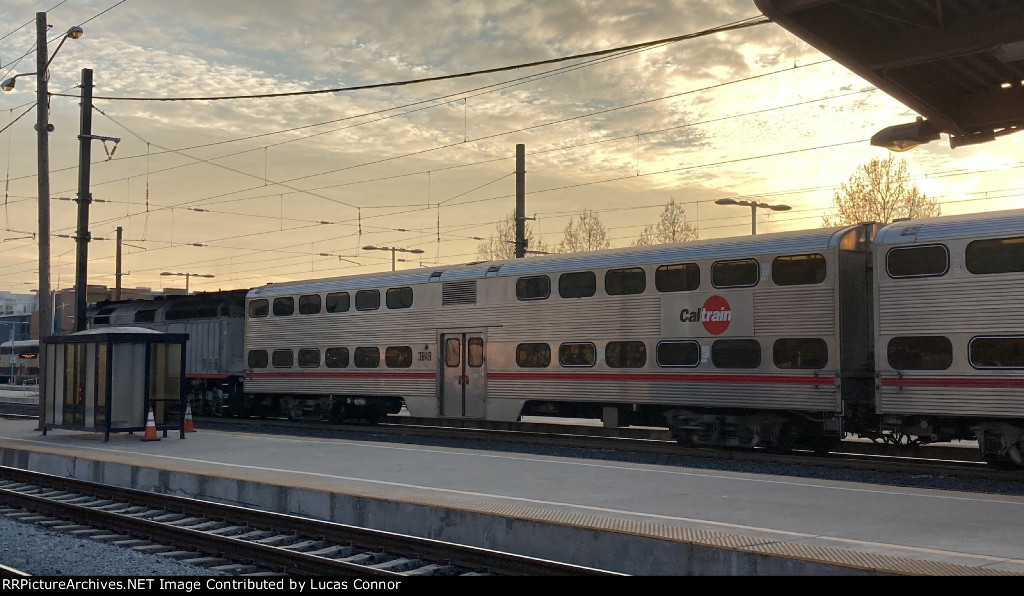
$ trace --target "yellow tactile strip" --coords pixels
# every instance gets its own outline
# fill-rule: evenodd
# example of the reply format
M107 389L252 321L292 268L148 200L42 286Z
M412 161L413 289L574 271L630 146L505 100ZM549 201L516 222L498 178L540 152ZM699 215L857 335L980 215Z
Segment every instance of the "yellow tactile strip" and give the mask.
M276 487L305 489L346 496L474 513L521 520L632 535L641 537L823 564L890 574L932 576L973 576L1024 575L990 568L861 552L855 550L823 547L642 521L612 518L580 513L516 505L484 502L465 498L432 495L334 480L302 478L289 474L216 467L215 475L210 475L212 464L190 466L181 462L155 462L141 457L111 454L108 459L95 461L117 463L149 469L170 471L250 482ZM0 440L0 450L52 453L81 461L86 459L81 453L56 446L26 450L23 446L5 447Z

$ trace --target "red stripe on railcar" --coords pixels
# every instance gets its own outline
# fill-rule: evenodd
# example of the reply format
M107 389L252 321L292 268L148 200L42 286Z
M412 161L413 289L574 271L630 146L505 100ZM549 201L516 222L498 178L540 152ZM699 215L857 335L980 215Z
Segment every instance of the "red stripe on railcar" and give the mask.
M669 382L726 383L818 385L834 382L834 376L809 376L705 374L665 373L640 373L632 374L610 373L515 373L488 373L487 378L491 380L515 380L602 381Z
M338 378L361 379L428 379L432 380L436 378L436 373L406 372L297 372L290 372L246 373L246 379L314 378Z
M960 387L983 388L1019 388L1024 387L1024 378L990 378L982 377L960 378L942 378L882 377L881 384L885 387Z

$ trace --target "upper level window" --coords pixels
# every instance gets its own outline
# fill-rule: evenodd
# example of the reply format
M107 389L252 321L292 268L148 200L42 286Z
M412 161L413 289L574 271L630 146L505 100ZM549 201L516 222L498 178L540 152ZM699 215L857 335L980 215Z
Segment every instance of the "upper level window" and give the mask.
M886 267L889 276L895 278L936 276L942 276L948 271L949 263L949 256L947 248L942 245L929 245L925 246L902 247L890 249L886 256Z
M301 295L299 298L299 314L318 314L321 310L321 298L319 294L313 294L311 295Z
M965 263L967 270L973 274L990 274L1016 272L1024 272L1024 237L978 240L969 243L965 252Z
M379 290L373 289L375 290L361 290L356 292L355 301L355 308L359 311L370 311L379 309L380 305L380 295Z
M386 304L388 309L399 309L410 308L413 303L413 291L411 287L401 287L397 288L389 288L386 292Z
M578 366L586 367L593 366L596 361L596 348L594 344L590 343L562 343L559 348L559 363L563 366L569 367Z
M755 286L758 282L758 262L752 259L716 262L712 265L711 274L712 285L717 288L740 287Z
M943 336L905 336L892 338L888 343L887 350L887 359L890 366L897 370L945 370L951 366L953 356L952 345L949 339Z
M327 313L346 312L350 309L350 296L348 292L327 293L325 304Z
M249 317L252 318L267 317L269 314L269 301L266 299L255 299L250 301L249 306Z
M605 354L605 361L608 366L614 368L641 368L645 366L647 358L646 345L641 341L615 341L606 343Z
M518 299L523 301L528 300L537 300L549 298L551 282L549 276L519 277L516 282L516 294Z
M629 268L627 269L615 269L607 271L605 275L605 292L609 295L622 295L639 294L644 292L646 288L646 276L645 271L641 268Z
M590 271L584 272L563 273L559 278L559 295L563 298L580 298L593 296L596 292L596 275Z
M678 264L658 266L655 272L655 288L660 292L694 291L700 287L700 267L695 263L682 263Z
M146 309L144 310L140 310L135 312L134 317L134 322L154 322L156 309Z
M826 264L824 256L820 254L807 254L803 255L782 256L774 259L772 265L772 278L774 283L779 286L817 284L822 282L826 276Z
M273 310L274 316L288 316L294 314L294 298L290 297L281 297L273 299Z

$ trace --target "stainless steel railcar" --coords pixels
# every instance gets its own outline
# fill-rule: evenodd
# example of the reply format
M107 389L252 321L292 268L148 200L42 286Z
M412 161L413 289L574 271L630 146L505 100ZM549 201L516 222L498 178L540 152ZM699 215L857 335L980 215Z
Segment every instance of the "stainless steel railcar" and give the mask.
M242 350L244 330L244 302L247 289L180 296L170 296L157 299L102 303L89 312L90 328L137 326L168 333L185 333L189 335L186 345L186 381L188 385L188 396L198 414L216 415L227 414L232 404L238 409L241 399L244 364Z
M990 460L1009 460L1024 467L1024 253L1024 210L1017 210L899 222L881 229L874 240L876 398L881 430L894 438L905 436L913 440L977 439L983 455Z
M798 445L820 447L845 435L850 420L870 421L873 407L870 244L876 225L857 226L604 251L269 285L248 292L246 318L246 394L271 410L278 407L290 415L379 418L405 405L411 415L515 421L525 414L601 418L608 424L667 424L680 442L711 445L765 446L785 449Z

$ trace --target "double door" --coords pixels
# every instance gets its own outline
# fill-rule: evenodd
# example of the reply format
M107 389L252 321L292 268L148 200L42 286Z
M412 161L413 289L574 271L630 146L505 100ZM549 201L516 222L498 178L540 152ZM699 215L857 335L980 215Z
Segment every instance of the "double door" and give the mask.
M458 332L441 333L440 340L442 354L439 410L442 416L453 417L484 418L486 413L486 339L484 331L464 331Z

